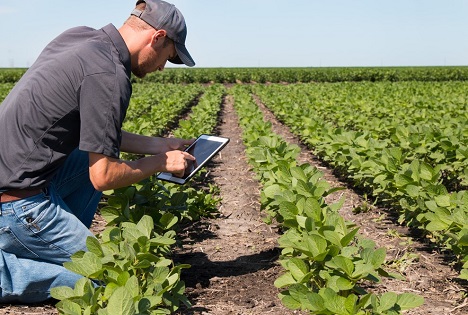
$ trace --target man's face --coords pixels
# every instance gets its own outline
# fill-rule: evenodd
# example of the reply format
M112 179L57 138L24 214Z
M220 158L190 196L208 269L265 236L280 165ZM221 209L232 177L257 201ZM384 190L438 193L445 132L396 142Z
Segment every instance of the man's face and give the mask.
M164 37L154 43L154 45L146 47L144 50L142 50L138 58L138 63L132 71L135 76L142 78L149 73L156 71L163 71L168 60L174 58L177 54L174 43L172 40L167 37Z

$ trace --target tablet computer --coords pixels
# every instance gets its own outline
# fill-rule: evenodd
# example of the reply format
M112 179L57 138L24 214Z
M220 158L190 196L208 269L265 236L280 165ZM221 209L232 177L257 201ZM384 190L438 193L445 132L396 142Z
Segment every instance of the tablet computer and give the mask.
M195 162L187 159L188 165L183 176L181 177L176 176L171 173L162 172L157 175L157 179L159 179L178 184L185 184L189 180L209 161L222 149L226 146L230 139L228 138L204 134L200 136L188 147L184 150L196 158Z

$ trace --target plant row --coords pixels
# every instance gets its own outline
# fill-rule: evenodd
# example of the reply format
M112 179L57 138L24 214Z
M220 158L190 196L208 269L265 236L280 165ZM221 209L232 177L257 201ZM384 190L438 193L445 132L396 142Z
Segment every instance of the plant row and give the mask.
M279 119L286 124L325 161L359 187L371 194L377 200L401 212L399 221L418 228L440 246L451 250L463 267L460 277L468 279L468 192L464 190L450 192L444 184L444 172L450 164L450 159L455 157L459 164L452 164L453 169L458 168L460 176L466 175L467 155L466 122L461 121L457 124L452 123L448 126L462 128L451 132L458 136L452 137L450 132L438 139L432 139L433 134L420 134L414 135L404 132L405 121L387 135L388 139L380 139L361 125L359 130L338 127L333 120L327 122L322 116L324 95L317 97L316 101L305 101L297 90L293 92L258 88L256 91L265 105L271 109ZM416 137L420 143L414 142L416 148L409 145L404 145L405 141L410 142L412 137ZM405 116L406 108L402 108L396 117ZM332 98L327 102L327 106L335 106ZM427 131L415 125L413 131ZM442 156L445 162L440 163L436 156ZM431 120L436 120L439 115L436 111ZM371 94L367 96L361 95L362 99L372 98ZM399 120L395 118L395 124L399 125ZM440 151L429 151L435 148ZM349 107L355 106L348 102ZM423 147L419 152L413 152Z
M184 113L188 111L193 104L197 101L197 97L202 93L202 85L194 84L184 86L171 84L142 83L142 84L134 84L132 96L123 127L126 130L131 130L136 133L149 136L153 135L161 135L172 127Z
M286 82L290 83L305 82L336 82L351 81L355 82L368 81L372 82L383 81L389 81L393 82L400 81L468 81L468 67L461 66L455 67L446 67L323 67L289 68L167 68L162 73L149 74L144 80L153 82L164 83L236 83L240 82L247 83L253 82L262 83L271 82L275 83ZM3 68L0 72L0 83L16 83L27 69ZM135 82L143 82L139 79L131 78Z
M0 84L7 83L16 83L23 75L26 71L28 69L24 68L0 68Z
M100 211L107 223L106 229L95 238L89 237L87 241L88 251L75 253L70 262L63 264L66 268L84 276L73 288L65 287L53 288L52 296L60 301L56 307L61 314L121 314L169 314L174 312L183 304L189 307L190 303L184 294L185 285L181 278L182 270L191 266L184 264L176 265L171 258L173 247L178 245L177 232L182 223L215 213L219 199L213 194L213 188L202 190L187 185L183 186L161 182L152 177L138 184L108 192ZM211 132L216 124L217 120L207 121L201 126L200 121L205 118L199 116L206 112L216 117L225 91L222 86L212 86L207 88L189 116L191 122L181 122L180 129L175 132L189 138L204 132ZM141 115L152 121L158 115ZM165 120L163 116L167 111L163 110L160 115L161 120ZM172 86L165 93L171 93ZM186 98L181 98L180 102L185 102ZM158 128L154 132L160 132Z
M350 81L355 82L368 81L372 82L383 81L389 81L393 82L400 81L464 81L468 79L468 67L463 67L458 67L339 67L323 68L319 67L299 68L193 68L189 69L185 68L166 69L162 75L158 74L149 75L145 80L152 80L153 82L170 83L207 83L211 82L222 83L248 83L252 82L263 83L271 82L273 83L322 82L337 82Z
M407 82L389 83L368 83L306 84L283 86L255 86L259 94L274 95L274 97L268 97L268 103L290 103L282 111L287 111L296 107L309 106L314 115L308 119L330 124L336 129L343 129L367 134L382 147L399 147L408 159L418 159L434 166L439 165L444 173L445 186L450 190L459 190L463 186L468 186L468 113L466 109L468 98L464 92L468 86L466 82ZM302 120L305 125L308 121Z
M0 83L0 104L8 94L13 87L14 85L14 83Z
M330 188L328 183L320 178L323 174L309 164L297 165L296 158L300 150L297 146L288 144L280 137L272 132L271 123L263 121L263 115L245 87L237 86L231 89L235 102L235 106L243 132L242 137L247 149L247 155L262 185L261 198L262 207L270 217L279 223L284 233L278 241L282 251L280 261L285 270L284 274L275 281L276 286L283 289L279 296L285 306L291 309L307 310L314 314L399 314L404 310L416 307L423 303L423 298L413 294L388 292L381 295L366 291L370 283L379 283L382 277L401 277L384 270L386 252L385 248L376 248L375 242L360 235L354 224L345 221L338 213L343 201L329 205L325 202L324 197L336 191Z

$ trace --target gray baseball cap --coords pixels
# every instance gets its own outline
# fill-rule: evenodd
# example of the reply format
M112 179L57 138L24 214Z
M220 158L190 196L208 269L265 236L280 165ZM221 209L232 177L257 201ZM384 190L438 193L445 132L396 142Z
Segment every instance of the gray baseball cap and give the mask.
M167 37L174 41L177 56L169 61L175 64L184 64L192 68L195 64L186 47L185 42L187 34L187 29L185 20L182 14L174 5L164 1L158 0L137 0L137 5L143 2L147 3L144 11L138 10L137 9L133 10L131 14L138 17L156 29L160 30L162 29L166 31Z

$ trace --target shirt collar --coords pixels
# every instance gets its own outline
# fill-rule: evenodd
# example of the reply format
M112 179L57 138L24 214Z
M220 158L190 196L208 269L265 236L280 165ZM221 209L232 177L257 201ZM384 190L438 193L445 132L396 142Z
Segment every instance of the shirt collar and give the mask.
M132 76L131 75L131 65L130 54L127 46L122 37L116 28L113 24L109 24L101 28L109 37L116 48L119 54L119 58L122 63L126 69L128 77Z

